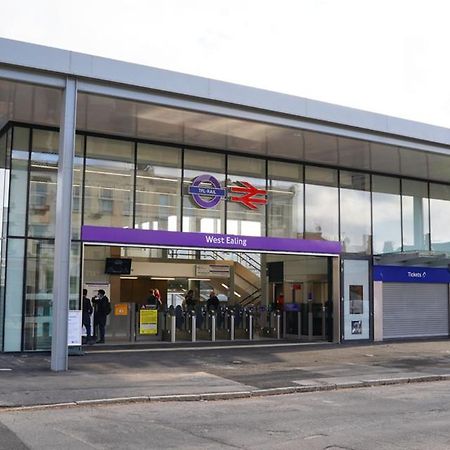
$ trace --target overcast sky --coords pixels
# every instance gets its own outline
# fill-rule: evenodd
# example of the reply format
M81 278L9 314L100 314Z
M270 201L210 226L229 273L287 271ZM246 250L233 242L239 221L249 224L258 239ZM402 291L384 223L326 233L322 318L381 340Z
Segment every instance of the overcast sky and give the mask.
M450 127L450 0L412 0L199 0L16 0L12 2L4 0L1 4L0 36L25 41L143 64L262 88L443 126Z

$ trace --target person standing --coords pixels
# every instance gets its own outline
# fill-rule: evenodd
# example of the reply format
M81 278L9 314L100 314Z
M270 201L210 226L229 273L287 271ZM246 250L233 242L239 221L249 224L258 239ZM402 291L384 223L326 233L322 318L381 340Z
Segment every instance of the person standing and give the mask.
M161 296L159 289L154 289L154 296L156 297L157 303L157 308L160 312L163 308L161 307L163 306Z
M207 307L208 311L209 311L213 310L218 311L219 307L219 300L214 291L213 289L212 291L210 291L209 297L207 301Z
M188 310L194 310L196 305L196 302L194 298L194 292L191 288L186 294L184 300L184 304L183 306Z
M154 289L150 289L149 292L149 294L146 300L146 302L149 308L153 309L157 309L158 307L158 300L155 294L155 290Z
M86 344L87 342L88 344L91 339L91 317L93 310L93 308L90 300L87 296L87 289L83 289L82 304L82 323L86 330Z
M111 307L110 302L103 289L99 289L97 296L93 298L92 302L94 306L94 327L95 331L98 327L99 334L99 338L96 343L105 343L105 331L107 315L109 315L111 311Z

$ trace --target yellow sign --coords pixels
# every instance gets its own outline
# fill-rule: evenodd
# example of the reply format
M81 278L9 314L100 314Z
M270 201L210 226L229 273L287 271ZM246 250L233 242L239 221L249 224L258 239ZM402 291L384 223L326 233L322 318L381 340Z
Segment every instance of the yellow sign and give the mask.
M114 315L117 316L127 316L128 314L128 305L129 304L125 303L114 304Z
M149 335L156 335L157 331L158 311L149 309L140 309L140 334Z

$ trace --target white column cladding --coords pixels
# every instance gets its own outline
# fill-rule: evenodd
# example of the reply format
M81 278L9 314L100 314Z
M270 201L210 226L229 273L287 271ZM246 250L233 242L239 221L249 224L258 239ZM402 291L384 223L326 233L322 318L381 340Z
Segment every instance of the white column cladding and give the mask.
M374 335L374 341L383 341L383 282L379 281L373 281L373 313Z
M66 371L68 367L68 346L67 342L70 281L71 222L72 206L72 189L76 118L77 88L76 80L68 77L62 100L60 121L59 152L57 182L56 217L53 286L52 325L51 368L54 371Z

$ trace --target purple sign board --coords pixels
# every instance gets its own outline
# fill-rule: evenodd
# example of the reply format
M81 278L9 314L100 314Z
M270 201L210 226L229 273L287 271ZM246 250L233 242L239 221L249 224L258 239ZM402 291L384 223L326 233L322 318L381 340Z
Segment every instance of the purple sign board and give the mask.
M242 236L235 235L189 232L180 232L151 230L131 229L108 227L82 226L81 238L86 243L133 245L140 246L168 247L244 251L268 253L298 253L311 254L338 255L341 250L341 243L332 241L307 240L287 238Z

